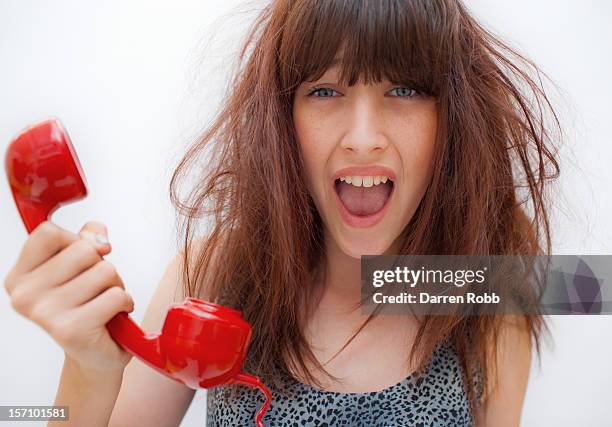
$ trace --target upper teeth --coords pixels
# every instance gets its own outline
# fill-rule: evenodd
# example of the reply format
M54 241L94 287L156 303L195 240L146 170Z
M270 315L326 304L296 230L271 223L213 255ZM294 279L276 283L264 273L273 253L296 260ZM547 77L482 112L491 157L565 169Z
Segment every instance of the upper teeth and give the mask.
M340 181L343 181L349 184L359 187L363 185L365 187L370 187L373 185L377 185L381 183L386 183L389 177L386 176L344 176L340 177Z

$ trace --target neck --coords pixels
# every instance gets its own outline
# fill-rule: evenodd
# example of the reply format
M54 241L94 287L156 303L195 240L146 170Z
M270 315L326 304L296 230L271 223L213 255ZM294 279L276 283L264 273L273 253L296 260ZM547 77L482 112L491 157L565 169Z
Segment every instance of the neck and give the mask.
M319 282L322 286L320 288L322 293L320 303L324 304L330 307L336 307L338 310L343 311L360 307L361 299L361 259L352 257L346 254L337 244L329 232L325 232L325 247L326 249L325 270L321 271ZM393 243L390 248L387 249L384 254L395 254L399 249L400 239L398 238Z
M338 304L343 307L358 304L360 300L360 258L354 258L344 253L330 234L326 232L325 237L326 256L325 269L323 273L323 293L334 300Z

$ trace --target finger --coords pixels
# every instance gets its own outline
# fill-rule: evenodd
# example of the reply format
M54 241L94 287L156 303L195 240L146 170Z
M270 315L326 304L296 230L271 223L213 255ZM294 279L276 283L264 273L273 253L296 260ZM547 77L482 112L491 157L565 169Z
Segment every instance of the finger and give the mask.
M105 236L108 237L108 227L103 223L99 221L92 220L87 222L83 226L78 233L86 231L95 234L100 234Z
M79 232L80 236L89 240L97 250L100 255L103 256L111 252L112 248L108 238L108 229L106 225L97 221L89 221L83 226Z
M90 301L112 286L117 286L125 290L124 283L113 265L109 262L105 260L101 260L78 276L64 284L50 290L48 298L53 300L55 305L58 309L63 311L75 308L84 304Z
M34 229L22 249L15 265L9 274L15 277L30 271L34 269L72 243L79 239L78 235L70 232L48 221L44 221Z
M101 256L97 252L93 245L85 239L79 239L54 256L45 263L31 272L27 274L27 281L33 289L40 291L54 287L67 282L101 260Z
M73 310L74 315L77 319L82 328L86 329L104 325L116 315L121 312L131 312L134 308L134 302L131 296L121 288L114 286L107 289L94 299L85 304L80 306Z

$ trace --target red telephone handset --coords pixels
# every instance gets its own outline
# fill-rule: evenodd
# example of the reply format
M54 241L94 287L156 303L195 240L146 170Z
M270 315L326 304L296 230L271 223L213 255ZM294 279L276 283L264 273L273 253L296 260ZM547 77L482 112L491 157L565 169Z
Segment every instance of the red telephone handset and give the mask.
M251 325L241 318L240 311L194 298L187 298L184 303L170 306L160 334L145 334L126 312L120 312L106 324L112 338L126 350L159 372L194 389L212 387L223 384L234 383L260 389L267 399L255 418L257 425L263 427L262 419L271 402L271 394L262 382L256 377L240 372L251 337ZM10 143L6 154L5 165L12 194L27 231L31 232L60 206L86 197L88 193L84 174L76 153L68 135L58 119L52 118L34 125L22 131Z

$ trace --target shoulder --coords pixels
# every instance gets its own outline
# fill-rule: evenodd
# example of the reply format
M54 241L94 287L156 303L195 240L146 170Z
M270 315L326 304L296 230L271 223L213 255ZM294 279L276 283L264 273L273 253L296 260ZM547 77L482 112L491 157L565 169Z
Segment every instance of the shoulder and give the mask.
M217 276L216 271L219 267L219 250L221 242L210 235L205 235L192 238L187 244L182 246L170 264L169 269L173 269L181 285L181 297L193 297L205 300L211 300L213 277Z
M495 354L497 359L488 373L488 392L475 415L476 427L495 426L519 426L523 404L531 367L531 337L530 330L524 316L504 316L499 332Z
M186 297L197 297L203 299L208 297L208 290L209 286L205 283L198 287L197 292L188 282L193 279L193 273L198 270L201 263L201 255L202 251L209 240L208 236L194 239L187 249L182 248L175 253L166 266L165 270L157 287L153 295L143 320L143 327L152 329L153 330L158 327L169 305L183 302ZM191 276L188 280L188 275Z

